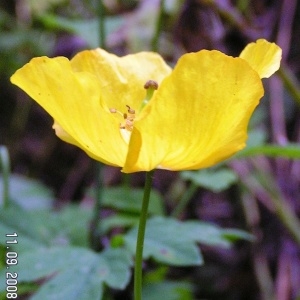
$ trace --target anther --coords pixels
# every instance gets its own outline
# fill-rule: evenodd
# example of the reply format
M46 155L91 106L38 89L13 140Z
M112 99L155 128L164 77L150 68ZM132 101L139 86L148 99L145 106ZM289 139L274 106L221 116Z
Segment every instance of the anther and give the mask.
M128 109L128 113L131 114L135 114L135 110L129 107L131 106L127 105L126 106Z

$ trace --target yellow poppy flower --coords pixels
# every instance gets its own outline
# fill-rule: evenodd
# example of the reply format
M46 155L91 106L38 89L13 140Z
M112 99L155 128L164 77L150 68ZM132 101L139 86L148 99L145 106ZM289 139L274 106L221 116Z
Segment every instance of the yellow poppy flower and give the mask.
M277 45L260 39L255 43L249 44L237 59L216 51L202 51L186 54L181 57L173 70L167 65L159 55L151 52L143 52L122 57L118 57L101 49L83 51L70 60L63 57L50 58L46 57L34 58L11 77L11 81L22 89L48 112L55 120L53 127L60 138L83 149L89 156L106 164L121 167L123 172L148 171L157 168L173 170L188 170L209 167L229 157L244 147L247 136L247 128L249 120L264 93L261 78L271 76L279 67L281 56L281 50ZM146 96L145 83L151 79L159 85L147 105L144 100Z

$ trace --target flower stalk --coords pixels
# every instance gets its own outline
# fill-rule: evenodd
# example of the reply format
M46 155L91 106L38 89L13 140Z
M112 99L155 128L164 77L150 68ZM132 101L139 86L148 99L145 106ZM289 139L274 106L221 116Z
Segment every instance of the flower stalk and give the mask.
M186 207L188 203L198 190L198 185L197 185L193 182L191 182L190 185L185 192L181 198L179 202L173 211L171 215L176 218L178 218L182 212L183 212Z
M6 147L4 146L0 146L0 166L2 171L3 177L3 191L2 195L3 199L2 206L3 208L7 208L9 204L9 187L10 167L10 160L8 151Z
M137 239L136 248L135 266L134 273L134 300L142 300L142 273L143 253L144 241L145 233L149 202L154 171L153 170L146 173L146 179L145 183L143 200L139 223Z
M151 47L152 51L158 51L159 45L159 39L162 28L164 11L165 4L165 0L161 0L158 14L156 23L155 30L153 38L151 42Z
M90 245L92 249L98 252L102 249L101 240L101 230L100 226L101 224L101 220L100 215L102 207L103 187L104 186L102 173L103 165L100 163L95 161L95 175L96 179L95 186L95 201L93 213L93 218L90 225Z
M106 47L106 38L105 21L105 9L104 4L102 0L100 0L98 4L98 9L99 27L99 46L103 49L107 48Z

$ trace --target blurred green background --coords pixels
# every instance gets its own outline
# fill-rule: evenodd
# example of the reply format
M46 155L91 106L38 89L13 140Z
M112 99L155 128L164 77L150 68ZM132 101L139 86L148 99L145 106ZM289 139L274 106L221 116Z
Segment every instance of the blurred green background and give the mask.
M74 218L90 220L90 212L79 217L80 209L91 209L98 187L99 170L96 164L80 150L61 141L55 136L52 129L52 119L34 102L10 83L9 79L13 72L34 57L43 55L71 57L80 50L101 46L113 53L120 55L146 50L158 51L172 66L183 53L205 49L217 49L229 55L237 56L247 43L263 38L277 43L283 50L282 66L276 76L264 81L265 95L251 121L248 145L246 149L220 166L204 171L174 173L160 170L156 172L154 185L158 194L152 208L152 214L176 216L183 220L194 219L211 222L222 227L232 227L248 231L256 237L255 242L239 241L232 248L224 247L201 246L205 264L199 267L154 268L153 262L147 265L149 282L158 282L149 299L159 299L162 288L169 293L163 299L270 300L296 300L300 292L300 227L299 223L300 203L300 109L300 90L299 86L300 66L300 3L296 0L231 0L143 0L139 1L111 0L10 0L0 2L0 138L2 171L8 166L7 152L10 160L9 193L10 199L28 212L44 209L59 212L74 205L81 205L69 219L64 212L64 223L76 226ZM118 227L135 223L138 209L134 201L124 204L118 195L118 188L125 186L137 189L143 186L144 178L143 174L134 174L129 177L123 176L117 168L101 167L101 185L105 187L102 217L112 216L113 212L120 211L127 213L106 220L102 243L119 232ZM113 293L106 299L131 299L128 290ZM5 191L5 179L2 173L1 198ZM4 224L5 214L2 209L0 220ZM178 285L167 284L167 280L175 280ZM29 294L37 288L27 286Z

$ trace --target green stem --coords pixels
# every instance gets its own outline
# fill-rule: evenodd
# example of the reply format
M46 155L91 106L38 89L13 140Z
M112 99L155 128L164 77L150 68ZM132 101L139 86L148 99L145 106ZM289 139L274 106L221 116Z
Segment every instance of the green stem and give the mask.
M300 105L300 87L296 77L295 76L286 66L282 65L280 69L278 70L278 74L284 82L285 86L290 93L293 98L298 105Z
M100 251L102 247L100 241L101 237L100 222L100 216L102 201L102 191L103 187L102 176L102 164L98 162L95 162L95 172L96 176L95 197L94 214L93 218L91 222L89 236L91 248L96 251ZM99 0L98 5L98 9L99 31L99 46L104 49L107 47L105 43L106 39L105 28L105 8L102 0Z
M266 174L258 174L262 176L259 177L261 185L265 188L265 190L269 192L271 201L274 206L276 214L286 228L297 243L300 245L300 222L297 216L289 204L283 198L274 183L270 180Z
M129 193L128 194L130 193L131 179L131 178L130 174L124 173L122 173L122 185L125 191Z
M106 49L106 38L105 21L105 8L102 0L99 0L98 9L99 27L99 45L102 49Z
M93 218L91 222L90 233L90 244L92 249L96 251L100 251L102 247L100 242L101 236L100 221L100 217L102 202L103 189L102 172L102 164L98 162L96 162L95 167L96 178L95 191L95 202L94 209L93 214L94 212Z
M3 184L3 204L2 202L3 208L7 208L9 203L9 187L10 167L10 163L9 154L7 148L4 146L0 146L0 160L3 177L2 176Z
M156 24L154 36L152 40L151 46L152 50L153 51L157 52L158 50L159 38L162 27L163 16L164 12L165 0L161 0L160 3L160 9Z
M154 171L146 172L146 180L144 189L144 193L141 212L140 216L137 239L136 250L135 266L134 273L134 300L142 300L142 272L143 254L144 240L148 210L149 202Z
M188 188L183 195L180 200L176 207L173 211L171 215L171 216L176 218L177 217L180 215L186 206L187 204L196 192L198 188L198 187L195 183L191 182Z
M299 246L300 244L300 224L299 220L291 208L288 204L284 202L282 198L277 196L277 197L272 198L273 203L276 205L276 211L277 215L286 228L287 228L291 235L298 244Z

